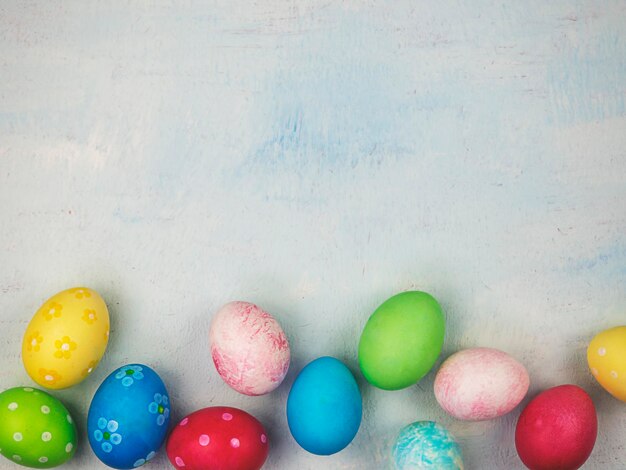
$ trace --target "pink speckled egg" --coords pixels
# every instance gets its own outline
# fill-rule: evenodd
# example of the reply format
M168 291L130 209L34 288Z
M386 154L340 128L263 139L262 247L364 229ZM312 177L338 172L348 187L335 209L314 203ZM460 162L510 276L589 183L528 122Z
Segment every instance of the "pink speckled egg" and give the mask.
M451 415L462 420L478 421L492 419L508 413L518 405L527 393L529 386L529 376L524 366L508 354L497 349L485 348L473 348L460 351L452 355L443 363L436 376L434 386L435 397L442 408Z
M212 359L220 376L230 387L243 394L253 396L261 395L271 392L280 385L287 373L290 361L290 350L288 341L284 332L279 324L271 315L252 303L237 301L224 305L214 316L210 328L210 339Z

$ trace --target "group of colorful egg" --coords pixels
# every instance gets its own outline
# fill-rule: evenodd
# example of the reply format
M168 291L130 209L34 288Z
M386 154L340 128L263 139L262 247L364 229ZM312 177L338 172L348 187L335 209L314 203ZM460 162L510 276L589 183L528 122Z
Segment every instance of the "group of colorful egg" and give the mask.
M112 372L101 384L91 401L87 422L88 441L97 457L106 465L120 469L138 468L153 458L166 439L171 404L165 386L156 372L143 364L128 364ZM63 389L79 383L93 372L105 352L109 335L109 318L106 304L94 290L74 287L51 297L34 315L24 335L22 355L26 371L37 384L50 389ZM441 353L446 326L440 304L428 293L413 291L399 294L385 301L369 318L359 341L358 358L362 373L371 384L385 390L397 390L416 384L431 370ZM219 375L235 391L252 397L275 391L285 378L290 362L289 340L273 316L249 302L230 302L213 316L210 331L211 354ZM312 454L331 455L346 448L358 432L362 415L361 395L354 376L344 364L333 357L320 357L301 369L289 393L286 412L289 429L297 443ZM597 432L596 410L587 392L574 385L562 385L540 392L523 410L516 426L515 443L522 462L531 470L553 469L576 470L587 460L595 444ZM524 398L529 388L529 376L524 366L504 352L489 348L474 348L456 352L443 363L434 380L434 395L443 409L456 419L477 421L497 418L512 411ZM245 411L229 407L208 407L192 413L181 420L167 439L167 454L174 468L189 470L258 470L264 465L270 447L264 425ZM15 463L35 468L51 468L70 460L76 449L76 428L69 412L60 401L43 391L24 386L0 392L0 453ZM419 421L402 428L391 453L397 469L464 469L460 446L444 427L431 421ZM588 361L592 374L609 393L626 402L626 327L619 327L599 333L588 346Z
M362 334L359 346L359 361L362 372L370 383L385 390L397 390L417 383L433 366L442 349L445 325L441 309L435 298L424 292L405 292L388 299L370 317ZM561 385L543 391L533 398L522 411L516 425L515 444L521 461L531 470L576 470L584 464L592 452L597 437L597 419L595 407L589 395L577 385ZM529 386L529 376L524 366L505 352L489 348L472 348L457 352L445 360L436 374L433 393L440 406L453 417L460 420L479 421L498 418L512 411L526 396ZM418 421L407 426L400 431L392 451L392 456L397 469L460 470L464 468L460 446L443 426L429 421ZM620 400L626 401L626 327L617 327L598 334L591 342L588 349L588 361L591 372L606 390Z
M226 384L238 392L250 396L259 396L272 392L281 384L287 373L290 362L290 350L287 337L277 321L268 313L252 303L238 301L225 304L212 318L209 334L212 359L219 374ZM209 407L197 411L183 418L173 430L167 442L167 455L174 468L188 470L258 470L265 464L269 451L269 442L267 433L263 426L255 417L240 409L229 407Z
M85 288L75 288L58 293L46 301L33 316L24 335L22 347L22 358L27 373L38 385L50 389L63 389L78 383L91 374L104 354L108 340L109 318L106 304L96 292ZM0 453L17 464L37 468L50 468L64 463L75 454L77 439L77 431L70 413L60 401L44 391L28 387L20 387L7 390L0 394Z
M28 375L40 386L54 390L64 389L76 385L91 375L104 355L108 343L110 327L108 310L104 301L98 293L84 286L60 292L44 302L32 318L25 332L22 345L22 359ZM152 458L165 440L169 419L169 399L163 382L153 370L142 364L130 364L117 369L106 378L95 393L89 408L87 423L88 439L95 454L104 463L114 468L136 468ZM67 461L76 453L77 433L73 418L64 405L47 392L29 387L16 387L0 393L0 454L19 465L37 468L52 468Z
M220 309L213 317L210 329L211 354L217 370L224 382L239 393L252 396L262 395L273 391L281 384L287 373L290 362L290 351L287 337L277 321L268 313L253 304L245 302L231 302ZM361 395L355 379L347 367L340 361L331 357L320 357L306 365L298 374L289 393L286 409L288 427L296 442L307 451L319 455L329 455L340 451L352 441L360 426L362 411ZM168 442L168 454L171 462L179 469L192 470L258 470L263 465L268 453L267 435L258 421L256 430L252 430L244 440L237 438L235 444L229 438L236 429L231 427L230 411L226 413L230 420L216 419L211 428L215 432L223 432L227 443L237 448L231 457L217 460L208 454L199 455L197 431L187 432L184 427L191 425L185 419L175 428ZM249 453L245 460L240 456L242 447ZM207 436L206 442L213 442L213 436Z
M372 314L363 330L358 347L359 365L364 376L371 384L385 390L397 390L416 384L432 369L442 350L445 332L444 316L438 302L427 293L414 291L399 294L387 300ZM355 378L344 364L332 357L321 357L311 362L299 372L290 390L287 402L287 420L292 436L302 448L316 455L331 455L344 449L358 433L362 414L362 400ZM595 443L597 422L594 405L585 391L575 385L562 385L542 392L526 406L518 421L515 441L521 461L530 469L577 469L587 460ZM273 390L284 378L288 365L288 357L276 353L288 344L282 330L271 316L252 304L236 302L227 305L214 317L211 329L211 351L217 370L225 382L240 393L258 395ZM525 397L529 388L529 376L524 366L506 353L495 349L478 347L457 352L444 361L435 378L434 395L445 412L458 419L476 421L495 419L512 411ZM428 421L420 421L408 425L400 431L392 451L393 462L399 470L417 469L444 470L463 469L461 448L452 435L441 425ZM224 465L217 467L195 458L198 430L178 439L176 429L169 441L185 442L185 446L168 444L170 459L178 468L222 468L228 470L256 470L257 466ZM594 376L615 376L616 363L606 362L601 365L591 365ZM599 346L600 355L614 361L620 352L609 355ZM602 344L612 344L613 352L619 342L604 340ZM205 464L189 467L188 460Z

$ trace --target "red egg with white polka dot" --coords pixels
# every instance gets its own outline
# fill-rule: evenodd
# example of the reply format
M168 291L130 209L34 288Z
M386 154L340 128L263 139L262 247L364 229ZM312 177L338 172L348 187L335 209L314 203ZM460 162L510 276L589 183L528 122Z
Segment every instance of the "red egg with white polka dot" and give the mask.
M167 442L167 453L170 461L174 467L180 470L258 470L263 466L269 451L269 444L266 432L263 426L256 418L242 410L230 407L209 407L197 411L187 416L174 428Z

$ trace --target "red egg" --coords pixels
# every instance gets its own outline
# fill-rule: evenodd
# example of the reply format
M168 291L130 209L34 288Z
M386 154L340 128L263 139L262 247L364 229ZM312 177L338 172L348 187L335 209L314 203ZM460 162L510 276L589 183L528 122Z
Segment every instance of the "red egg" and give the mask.
M175 468L182 470L257 470L262 467L268 455L269 445L266 432L262 424L255 418L246 412L236 408L226 407L209 407L197 411L182 419L169 436L167 444L167 453L170 461Z
M592 452L597 437L597 419L595 407L589 395L580 387L573 385L561 385L542 392L531 401L522 412L517 423L515 441L518 454L524 464L531 470L576 470L584 464Z

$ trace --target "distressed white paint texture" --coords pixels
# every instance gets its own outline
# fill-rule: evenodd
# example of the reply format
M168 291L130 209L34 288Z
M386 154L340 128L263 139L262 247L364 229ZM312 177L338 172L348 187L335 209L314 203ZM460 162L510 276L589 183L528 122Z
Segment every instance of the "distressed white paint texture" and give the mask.
M616 469L625 466L626 408L597 386L586 369L585 345L598 330L626 323L626 3L622 1L321 1L73 1L57 2L4 0L0 8L0 386L31 385L19 359L21 337L31 315L49 294L82 283L101 291L111 308L112 332L108 353L92 377L74 388L56 393L76 415L82 439L76 457L65 469L104 468L87 447L85 421L89 402L101 380L115 367L133 360L156 367L170 389L175 419L206 405L233 405L249 410L267 426L272 445L267 469L388 469L390 449L397 432L412 420L433 419L449 427L460 439L469 469L522 469L512 442L518 412L488 423L458 423L438 408L432 392L434 372L415 387L392 393L365 385L356 363L357 338L369 314L387 297L406 288L426 289L440 299L447 316L448 330L442 359L462 347L499 347L525 363L531 376L531 395L554 384L576 383L589 390L598 408L601 433L586 469ZM268 397L242 397L222 383L211 362L207 340L211 313L235 298L255 302L279 318L292 343L293 363L284 385ZM363 425L353 444L340 454L324 459L301 450L289 435L283 408L296 372L320 354L343 359L359 378L365 403ZM149 468L169 468L163 452Z

